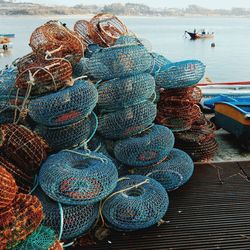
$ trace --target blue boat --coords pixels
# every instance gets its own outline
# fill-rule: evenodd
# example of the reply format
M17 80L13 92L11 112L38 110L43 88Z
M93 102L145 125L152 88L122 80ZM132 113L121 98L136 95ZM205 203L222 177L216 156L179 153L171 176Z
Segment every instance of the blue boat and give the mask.
M216 102L215 105L215 117L214 121L216 125L224 129L234 135L235 135L239 142L240 142L241 146L248 150L250 150L250 98L246 98L243 102L243 99L241 102L237 101L223 102Z
M11 38L15 38L15 34L0 34L0 37L6 37Z
M220 102L237 102L241 103L245 102L250 103L250 94L249 92L249 96L243 97L238 97L236 98L231 96L223 95L219 95L215 97L208 99L204 100L203 105L204 106L208 108L213 110L215 107L215 103Z

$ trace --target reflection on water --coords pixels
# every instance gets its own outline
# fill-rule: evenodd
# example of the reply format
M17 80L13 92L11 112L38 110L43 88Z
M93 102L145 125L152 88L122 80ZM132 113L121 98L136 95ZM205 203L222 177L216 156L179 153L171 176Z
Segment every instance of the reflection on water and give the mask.
M200 17L193 18L175 17L170 17L166 18L160 17L122 17L122 20L126 23L129 28L140 36L151 42L154 51L159 52L166 56L170 61L177 61L194 58L203 61L207 66L206 75L214 81L245 81L249 80L250 56L250 18ZM28 45L30 35L35 28L40 25L51 19L59 19L55 17L0 17L0 27L1 33L15 33L16 37L13 41L13 49L6 53L0 54L0 68L7 64L9 64L17 58L32 51ZM198 30L205 27L210 32L215 32L215 38L212 40L208 39L192 41L184 38L184 31L187 30L193 31L195 27ZM66 25L72 28L75 22L80 19L88 19L91 17L75 16L62 16L59 20L68 24ZM212 41L216 44L215 48L211 48Z

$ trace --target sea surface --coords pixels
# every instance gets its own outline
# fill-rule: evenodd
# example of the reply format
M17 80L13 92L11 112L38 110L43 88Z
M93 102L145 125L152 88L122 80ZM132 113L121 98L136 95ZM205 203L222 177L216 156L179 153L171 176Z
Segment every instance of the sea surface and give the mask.
M199 59L207 65L206 76L215 82L242 81L246 81L250 80L250 18L200 17L121 17L130 30L136 33L141 37L145 39L147 44L151 44L153 50L162 54L172 61L179 61L189 59ZM49 20L53 20L57 19L66 23L68 27L72 28L75 22L80 19L89 19L91 16L71 16L49 17L29 16L31 17L11 16L0 16L0 33L15 33L16 37L13 41L13 49L4 53L0 52L0 68L31 51L29 47L29 38L32 32L35 28ZM208 39L192 41L184 37L184 30L193 31L195 27L198 30L204 28L208 31L216 33L214 39ZM215 48L210 47L213 42L216 44Z

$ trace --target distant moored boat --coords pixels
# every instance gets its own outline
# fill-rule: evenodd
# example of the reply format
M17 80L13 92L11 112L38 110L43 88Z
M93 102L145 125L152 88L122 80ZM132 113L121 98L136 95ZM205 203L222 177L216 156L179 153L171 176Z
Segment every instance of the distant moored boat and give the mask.
M0 37L4 37L13 38L15 37L15 34L0 34Z
M202 33L191 32L185 31L185 35L187 33L190 37L192 40L199 39L214 38L214 32L210 33L208 33L204 31L200 32Z

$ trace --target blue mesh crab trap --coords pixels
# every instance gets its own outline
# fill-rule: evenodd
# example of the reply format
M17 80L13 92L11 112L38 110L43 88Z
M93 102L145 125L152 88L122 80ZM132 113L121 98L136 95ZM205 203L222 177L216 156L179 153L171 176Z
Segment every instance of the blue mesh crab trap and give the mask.
M156 116L156 105L149 101L145 101L145 102L123 109L115 112L103 114L99 115L99 125L98 130L100 134L104 137L108 139L119 139L126 138L139 133L146 129L150 125L151 125L154 120Z
M171 130L164 126L159 125L155 125L140 134L134 136L126 139L120 140L115 142L114 150L114 154L117 160L121 162L126 165L133 166L148 166L157 163L166 158L169 153L173 148L174 144L174 136Z
M90 59L88 64L88 68L90 75L97 79L107 80L115 78L119 78L128 76L133 75L144 72L148 70L152 64L152 60L153 60L151 56L145 47L141 45L132 44L128 45L121 45L113 46L109 48L103 48L93 53Z
M160 54L153 52L152 51L151 55L153 58L153 60L151 68L150 67L149 73L153 75L154 77L157 74L164 65L171 64L171 60L170 62L167 58Z
M205 65L201 62L197 60L185 60L187 61L183 61L174 63L168 63L162 67L155 77L157 86L167 89L175 88L179 88L191 86L196 84L203 78L205 71Z
M188 154L181 150L177 149L173 149L168 156L164 161L154 166L139 168L133 168L133 172L137 174L147 175L161 183L166 190L169 191L175 190L185 184L191 177L193 173L194 169L194 164L192 160Z
M101 153L79 150L65 150L50 156L40 169L39 178L40 185L44 192L51 198L61 203L75 205L82 205L91 204L100 201L112 192L116 185L118 177L118 173L116 167L110 159Z
M97 203L86 205L65 205L57 202L51 199L42 191L40 187L37 188L33 194L36 195L41 202L43 207L43 211L45 216L44 220L44 224L49 227L53 229L62 240L68 240L82 235L88 231L92 227L96 220L98 216L99 204Z
M76 77L86 76L88 75L88 71L87 64L89 59L84 57L85 58L82 58L79 62L74 64L73 67L73 76Z
M103 206L103 213L106 223L108 224L117 230L124 231L133 231L142 229L147 228L155 224L161 220L165 214L168 208L169 202L168 195L166 191L161 184L151 178L143 176L137 175L130 175L121 179L118 183L116 188L111 196L104 201Z
M114 110L118 110L124 107L128 107L147 100L152 96L155 90L155 80L151 75L146 73L140 74L124 78L112 79L113 80L103 82L99 84L97 88L98 90L98 106L100 109L109 110L110 108Z
M31 101L29 105L29 114L33 120L39 123L49 126L59 126L66 125L79 120L91 113L94 108L96 104L98 99L98 95L97 91L95 87L92 83L82 80L78 80L73 86L54 93L37 98Z
M95 134L98 124L97 118L95 114L91 113L88 117L84 118L81 120L71 124L64 126L55 127L51 127L40 125L36 127L36 131L46 140L50 147L54 151L58 151L64 149L69 149L74 148L80 145L85 143Z
M14 89L17 72L15 69L11 68L9 69L5 69L1 71L0 69L0 96L6 95L10 95L13 89Z

